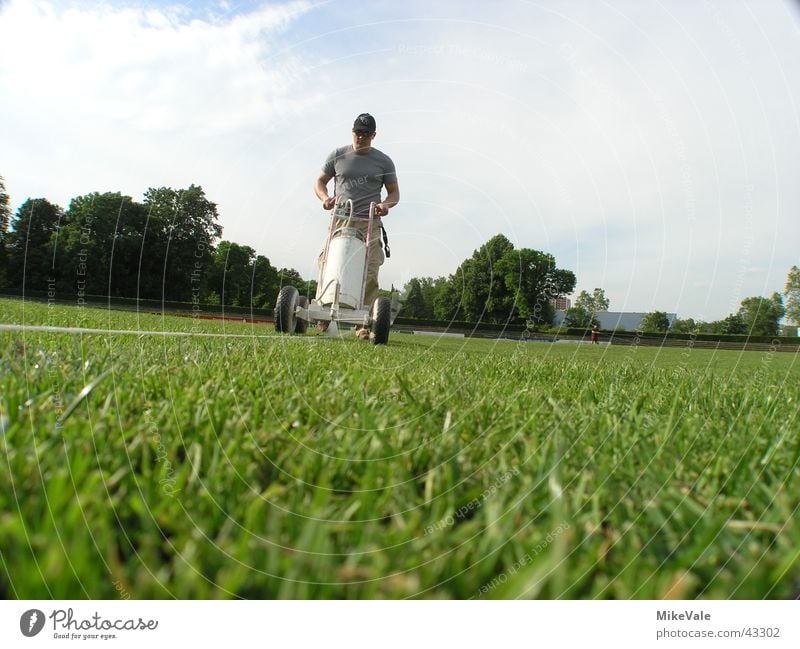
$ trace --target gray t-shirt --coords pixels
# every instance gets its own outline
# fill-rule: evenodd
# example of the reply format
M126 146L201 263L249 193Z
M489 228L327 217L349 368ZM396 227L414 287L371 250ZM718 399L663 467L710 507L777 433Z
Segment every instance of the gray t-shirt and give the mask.
M394 164L386 154L374 148L367 153L357 153L351 144L336 149L327 157L322 170L326 174L335 178L335 194L338 202L353 199L354 215L360 218L368 218L370 202L380 202L382 188L385 184L398 182Z

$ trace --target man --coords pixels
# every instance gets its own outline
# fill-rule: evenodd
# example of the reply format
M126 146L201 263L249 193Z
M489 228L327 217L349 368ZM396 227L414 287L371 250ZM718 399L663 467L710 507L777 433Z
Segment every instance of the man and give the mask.
M350 212L344 205L348 198L353 200L353 217L351 225L366 234L368 223L370 202L376 202L371 245L368 252L366 281L364 301L368 309L378 295L378 273L384 257L381 241L382 218L400 201L399 188L394 164L389 156L371 146L376 134L376 121L369 113L363 113L356 118L352 130L352 144L338 148L329 154L315 183L315 193L322 203L323 209L330 210L337 204L337 227L343 224ZM334 196L329 195L327 185L331 179L335 179ZM381 194L384 186L388 193L382 201Z

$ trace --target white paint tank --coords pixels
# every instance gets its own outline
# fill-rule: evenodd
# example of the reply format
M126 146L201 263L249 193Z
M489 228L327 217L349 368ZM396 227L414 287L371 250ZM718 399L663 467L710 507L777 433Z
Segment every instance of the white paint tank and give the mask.
M334 303L336 279L340 284L339 305L351 308L356 308L360 306L362 286L366 260L366 247L363 234L356 228L345 227L335 231L331 239L322 280L323 292L318 301L326 306Z

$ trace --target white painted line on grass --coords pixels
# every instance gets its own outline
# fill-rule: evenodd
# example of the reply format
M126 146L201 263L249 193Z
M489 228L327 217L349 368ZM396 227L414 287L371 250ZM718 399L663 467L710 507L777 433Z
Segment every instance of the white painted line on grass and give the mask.
M202 332L160 331L136 330L126 330L104 329L34 325L0 324L0 331L36 332L70 334L98 334L175 337L215 337L230 338L300 340L317 340L323 338L316 336L287 336L280 334L267 335L255 334L214 333Z

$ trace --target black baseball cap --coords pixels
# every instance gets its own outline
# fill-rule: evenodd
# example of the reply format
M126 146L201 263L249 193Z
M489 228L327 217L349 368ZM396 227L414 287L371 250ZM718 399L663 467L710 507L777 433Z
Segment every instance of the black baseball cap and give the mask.
M358 132L359 131L373 133L376 131L376 123L374 117L368 113L363 113L356 118L353 126L353 130Z

